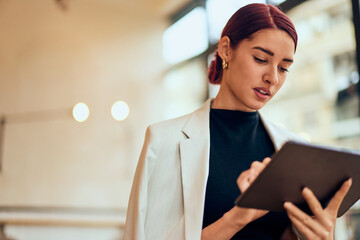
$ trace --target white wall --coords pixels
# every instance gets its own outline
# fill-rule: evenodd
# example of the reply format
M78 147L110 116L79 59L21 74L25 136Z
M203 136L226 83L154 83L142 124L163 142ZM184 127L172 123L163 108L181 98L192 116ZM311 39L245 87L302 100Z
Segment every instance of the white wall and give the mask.
M161 80L166 65L163 63L161 51L162 32L167 28L166 16L160 16L144 10L130 11L119 4L113 4L109 1L84 1L80 0L68 1L69 7L67 11L63 11L51 0L1 0L0 5L0 114L4 114L9 118L5 128L3 162L3 168L0 173L0 205L23 206L57 206L111 208L126 208L133 175L147 125L161 118L160 112L162 99ZM125 100L130 108L130 115L124 122L116 122L110 115L111 105L118 100ZM84 123L76 123L71 116L71 108L78 102L84 102L90 107L90 118Z

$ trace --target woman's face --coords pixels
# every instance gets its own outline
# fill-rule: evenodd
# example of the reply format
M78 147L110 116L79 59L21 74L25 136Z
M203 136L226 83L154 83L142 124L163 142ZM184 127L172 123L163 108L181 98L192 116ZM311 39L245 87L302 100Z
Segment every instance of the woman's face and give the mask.
M220 57L228 62L228 68L223 71L220 91L214 102L216 108L222 108L246 111L254 111L261 108L276 94L283 84L286 78L288 69L292 63L295 49L294 41L286 32L276 29L264 29L253 34L250 39L246 39L240 42L234 50L230 47L226 48L226 41L219 40L219 53Z

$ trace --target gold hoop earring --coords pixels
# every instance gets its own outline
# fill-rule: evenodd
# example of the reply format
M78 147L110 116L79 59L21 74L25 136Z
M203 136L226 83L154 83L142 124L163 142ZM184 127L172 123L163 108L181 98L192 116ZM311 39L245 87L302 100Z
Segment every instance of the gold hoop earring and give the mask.
M222 66L223 70L227 69L228 68L228 64L225 60L224 58L222 61Z

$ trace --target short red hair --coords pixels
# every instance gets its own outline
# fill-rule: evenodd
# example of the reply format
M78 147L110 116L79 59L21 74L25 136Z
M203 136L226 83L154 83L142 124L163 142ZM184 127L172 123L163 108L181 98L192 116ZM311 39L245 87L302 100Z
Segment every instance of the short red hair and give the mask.
M287 32L294 42L296 51L297 41L297 34L293 24L287 15L273 5L254 3L255 4L250 4L243 7L233 14L222 31L221 38L225 36L229 37L232 48L235 48L243 39L248 39L256 32L263 29L279 29ZM208 70L208 75L210 83L217 84L221 84L222 72L222 60L216 51L215 55L215 59L212 61Z

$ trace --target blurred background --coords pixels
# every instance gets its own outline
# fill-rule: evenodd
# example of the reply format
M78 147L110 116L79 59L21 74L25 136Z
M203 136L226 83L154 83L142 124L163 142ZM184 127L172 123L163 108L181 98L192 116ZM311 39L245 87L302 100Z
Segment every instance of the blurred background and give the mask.
M132 0L0 0L0 240L71 240L76 239L117 240L121 239L132 180L143 141L146 127L152 123L182 115L198 108L207 98L216 96L219 87L207 83L207 67L212 58L223 27L231 15L240 7L252 2L271 3L278 6L288 14L296 26L299 37L297 53L286 82L281 91L262 111L266 117L315 143L328 145L360 151L359 86L360 33L359 0L267 0ZM337 222L336 239L360 239L360 202Z

